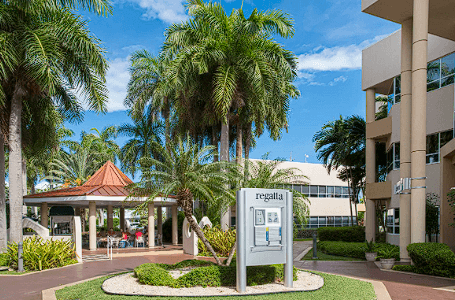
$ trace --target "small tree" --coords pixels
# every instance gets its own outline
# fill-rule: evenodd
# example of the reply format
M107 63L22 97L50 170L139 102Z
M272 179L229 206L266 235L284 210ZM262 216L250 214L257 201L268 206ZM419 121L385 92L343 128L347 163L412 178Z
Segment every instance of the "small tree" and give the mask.
M454 222L449 224L449 226L455 227L455 190L451 190L448 194L448 199L449 205L452 209L453 215L453 220Z
M182 208L186 218L192 229L203 243L215 259L218 265L223 265L213 248L205 237L203 232L197 223L193 220L193 206L195 198L204 199L208 201L217 201L221 197L231 203L234 199L234 194L228 183L239 174L236 165L226 162L212 162L212 158L215 148L214 146L207 146L200 149L191 139L188 134L185 141L179 137L168 145L168 150L160 144L154 143L154 148L163 160L161 161L151 157L145 157L140 160L140 164L148 167L144 169L141 182L132 186L132 192L131 196L147 196L149 200L142 204L143 208L156 197L160 195L164 196L175 195L178 206ZM227 266L231 262L228 258ZM231 254L236 250L233 247Z
M426 234L427 234L429 238L429 242L431 242L431 238L433 234L438 234L439 232L439 209L436 203L439 199L438 195L434 193L427 193L426 198L426 224L425 222L426 228Z

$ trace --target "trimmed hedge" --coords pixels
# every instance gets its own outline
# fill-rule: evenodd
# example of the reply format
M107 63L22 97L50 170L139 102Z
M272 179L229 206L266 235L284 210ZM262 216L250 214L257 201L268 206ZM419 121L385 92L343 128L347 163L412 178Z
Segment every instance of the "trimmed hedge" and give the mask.
M324 253L334 255L357 258L361 259L365 259L366 245L365 243L353 242L329 241L318 242L318 249ZM375 251L379 252L383 249L392 249L396 252L394 258L399 261L399 247L391 244L375 243Z
M365 242L365 227L361 226L350 226L348 227L324 227L318 228L318 237L319 241L333 241L354 242Z
M414 265L394 265L392 269L393 270L397 271L412 272L416 272L416 269Z
M413 262L415 267L415 271L418 273L447 277L455 277L455 255L447 245L440 243L412 243L414 244L409 244L407 248L409 255Z
M198 286L232 286L236 284L236 265L226 266L218 266L210 262L195 260L189 260L173 265L159 264L149 263L141 265L134 269L135 276L144 284L159 286L168 286L176 288ZM251 286L282 281L284 274L282 265L272 265L268 266L257 266L247 267L247 285ZM169 274L168 270L182 269L188 267L197 267L176 280ZM294 280L297 280L297 269L295 267L293 273Z

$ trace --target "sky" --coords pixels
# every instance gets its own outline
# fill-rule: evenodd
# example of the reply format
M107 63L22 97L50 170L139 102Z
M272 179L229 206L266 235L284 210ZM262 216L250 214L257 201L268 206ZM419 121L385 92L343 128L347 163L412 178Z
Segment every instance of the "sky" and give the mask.
M255 0L244 0L243 7L246 17L256 8L263 11L277 9L289 14L294 21L295 35L291 39L275 38L287 49L293 51L298 58L298 77L295 83L301 94L300 98L291 100L288 132L283 132L281 140L273 142L265 132L257 141L257 147L250 152L250 158L259 158L269 151L269 158L282 158L302 162L318 163L312 139L313 135L326 123L342 116L359 115L365 117L365 94L361 89L361 53L363 49L399 29L399 25L361 12L361 0L287 0L277 1ZM165 29L173 23L180 22L189 19L185 7L186 0L113 0L113 14L107 18L98 16L85 12L81 12L92 33L103 42L110 68L107 74L107 87L109 91L108 113L102 115L87 111L83 122L78 124L65 124L79 136L81 130L88 131L95 127L101 129L107 126L131 122L123 105L129 76L129 57L135 50L146 49L154 55L158 54L164 40ZM228 14L235 8L240 8L243 0L216 0L222 4ZM124 137L116 140L121 146L128 140Z

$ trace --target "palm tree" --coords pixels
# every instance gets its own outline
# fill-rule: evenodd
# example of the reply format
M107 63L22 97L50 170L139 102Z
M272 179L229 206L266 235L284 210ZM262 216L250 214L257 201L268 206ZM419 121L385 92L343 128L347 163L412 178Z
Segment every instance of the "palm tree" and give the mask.
M308 177L300 174L298 168L280 168L281 160L267 160L268 155L264 155L262 160L253 160L245 164L244 173L246 174L243 180L241 181L240 186L246 188L256 188L279 189L284 188L282 187L292 183L307 184L304 180L308 180ZM296 218L300 224L305 224L309 213L308 205L309 201L305 195L298 191L292 189L293 197L293 211ZM250 168L247 172L246 168Z
M218 257L199 226L192 217L193 213L193 207L194 197L208 201L217 201L220 196L229 201L233 201L234 197L233 190L228 187L227 183L233 180L237 173L235 165L230 164L226 162L211 162L215 147L213 146L206 146L201 149L191 139L187 134L185 142L178 136L175 142L171 142L170 146L167 151L162 145L155 142L154 145L156 151L160 153L162 161L151 157L145 157L141 159L141 164L149 166L144 172L142 181L134 186L132 190L132 196L148 196L149 201L153 201L154 198L159 195L175 195L178 205L182 208L186 218L192 229L212 254L218 265L223 265ZM222 170L230 170L230 172L225 172Z
M100 132L97 128L93 128L90 130L95 132L95 134L91 133L89 134L83 133L92 139L93 139L93 143L92 147L96 148L96 152L100 154L102 160L102 164L109 160L115 163L117 158L120 154L120 148L114 139L118 136L118 130L117 126L107 126Z
M118 128L118 134L121 135L131 137L121 149L121 156L122 168L123 170L132 174L133 178L138 168L141 169L140 159L144 157L151 157L158 158L155 150L152 146L153 142L161 144L162 142L160 137L162 133L162 124L156 120L152 114L148 112L145 112L142 118L133 119L133 124L124 124Z
M11 102L11 111L9 120L10 186L11 221L11 241L16 242L22 241L21 217L22 193L21 116L23 101L33 95L47 95L62 111L72 111L79 106L77 101L71 94L70 90L75 88L86 95L90 108L99 111L105 111L105 104L107 97L104 83L107 64L98 40L89 34L86 23L79 17L73 14L70 10L78 6L91 10L98 14L108 14L111 10L108 0L53 1L11 0L1 0L0 5L0 31L2 43L0 66L0 104Z
M268 109L277 108L284 112L279 115L286 117L289 105L289 96L295 96L299 93L291 83L296 76L297 58L270 38L274 33L285 38L292 36L294 31L291 19L279 10L265 12L253 11L249 18L245 18L242 9L234 10L229 17L219 3L205 3L201 0L190 0L187 7L192 20L181 24L175 24L167 29L163 55L172 59L169 65L169 79L175 82L179 105L184 106L183 110L188 111L184 105L192 96L191 92L196 93L204 99L204 115L211 115L211 119L221 123L220 158L225 161L229 160L229 127L231 120L237 124L237 143L242 144L242 133L244 125L239 117L243 109L249 109L248 114L252 115L261 129L265 120L269 129L273 128L274 134L286 124ZM204 86L196 89L195 85Z
M130 70L131 76L128 86L128 93L124 104L131 109L131 116L134 118L141 118L147 106L149 111L156 119L159 113L165 119L165 140L167 145L170 141L171 133L171 125L170 120L172 108L172 101L174 92L173 87L166 78L167 61L163 58L158 58L153 56L146 50L139 50L132 54L131 61L131 66Z
M348 181L351 191L350 210L352 219L352 203L357 203L358 191L364 187L364 180L360 178L365 177L365 157L366 125L364 119L359 116L351 116L344 120L340 115L340 119L329 122L323 126L321 130L315 133L313 140L315 143L315 151L318 152L317 158L323 161L329 174L331 170L336 170L340 168L344 169L340 177Z

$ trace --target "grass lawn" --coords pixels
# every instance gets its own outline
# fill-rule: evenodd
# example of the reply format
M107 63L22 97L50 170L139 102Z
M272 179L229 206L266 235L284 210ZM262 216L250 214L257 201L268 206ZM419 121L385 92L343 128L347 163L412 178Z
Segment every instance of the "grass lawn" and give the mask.
M0 275L22 275L28 273L30 273L30 271L19 272L15 271L0 271Z
M361 300L376 299L373 287L370 283L334 275L317 272L313 272L324 278L325 285L320 290L309 292L300 292L280 294L275 294L256 296L247 296L241 297L235 296L213 297L201 297L196 299L217 300L237 300L246 298L253 300L261 300L276 299L280 300L321 299L352 300ZM138 296L127 296L109 295L104 293L101 288L102 283L108 276L90 281L62 289L56 292L57 299L62 300L78 299L81 300L143 300L150 299L150 297ZM194 297L153 297L153 299L162 300L166 299L173 300L194 300Z
M363 261L363 260L356 258L340 256L326 254L320 251L317 251L317 255L318 259L316 260L325 261ZM312 259L313 255L313 250L311 250L301 259L304 260L314 260Z
M312 238L297 238L293 239L293 241L311 241L314 239Z

